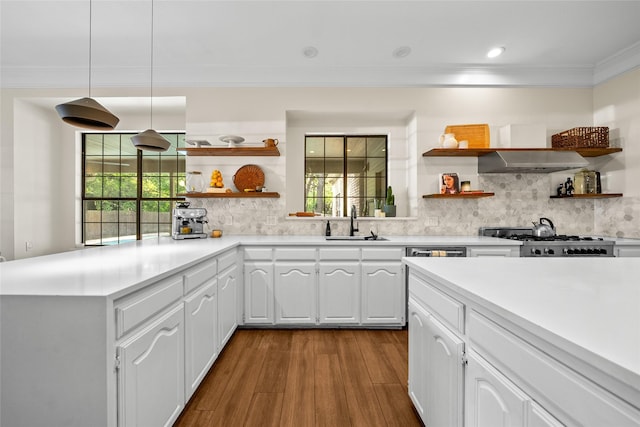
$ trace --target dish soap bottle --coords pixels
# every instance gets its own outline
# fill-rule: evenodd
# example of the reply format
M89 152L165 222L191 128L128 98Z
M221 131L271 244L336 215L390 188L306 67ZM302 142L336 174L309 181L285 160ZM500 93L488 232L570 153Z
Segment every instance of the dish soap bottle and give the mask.
M325 233L325 236L331 236L331 228L330 223L331 222L327 221Z

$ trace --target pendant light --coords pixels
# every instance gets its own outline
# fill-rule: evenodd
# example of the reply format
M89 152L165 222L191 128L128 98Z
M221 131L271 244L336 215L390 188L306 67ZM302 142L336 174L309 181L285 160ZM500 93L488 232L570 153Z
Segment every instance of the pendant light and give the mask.
M57 105L55 109L63 121L69 124L77 127L100 130L113 130L119 122L119 118L114 115L98 102L91 98L91 70L92 38L92 1L89 1L89 96L65 103Z
M163 151L167 151L171 144L168 140L163 137L153 129L148 129L145 131L137 134L131 137L132 144L139 150L154 151L160 152ZM150 123L153 128L153 57L154 45L153 41L154 37L154 7L153 0L151 0L151 56L150 79Z

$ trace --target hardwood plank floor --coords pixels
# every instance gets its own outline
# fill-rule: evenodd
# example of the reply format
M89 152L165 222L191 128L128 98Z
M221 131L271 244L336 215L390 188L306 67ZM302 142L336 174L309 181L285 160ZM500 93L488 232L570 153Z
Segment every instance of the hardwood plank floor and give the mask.
M331 427L422 426L407 393L407 330L296 329L239 329L235 334L208 374L175 424L176 427L254 426Z

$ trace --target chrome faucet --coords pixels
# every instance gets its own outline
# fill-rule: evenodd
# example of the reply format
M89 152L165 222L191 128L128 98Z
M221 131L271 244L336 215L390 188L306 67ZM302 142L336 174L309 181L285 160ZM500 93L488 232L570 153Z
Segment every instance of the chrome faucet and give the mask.
M354 227L354 221L357 217L356 212L356 206L352 204L351 208L350 223L350 229L349 236L354 236L354 232L360 231L359 230L359 229Z

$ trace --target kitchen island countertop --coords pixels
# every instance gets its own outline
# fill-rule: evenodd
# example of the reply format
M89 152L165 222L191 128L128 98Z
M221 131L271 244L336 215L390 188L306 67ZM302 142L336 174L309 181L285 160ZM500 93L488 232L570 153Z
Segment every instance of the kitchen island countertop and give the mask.
M174 240L169 237L132 242L113 246L95 247L8 262L0 264L0 295L49 295L72 296L108 296L114 298L131 291L132 286L140 287L230 249L242 245L259 245L276 246L289 245L338 246L389 246L432 245L516 246L520 243L490 237L472 236L425 236L421 237L403 236L385 236L386 241L327 241L324 236L270 236L238 235L218 238Z
M640 263L638 258L504 258L500 259L456 258L403 258L405 263L438 283L445 284L448 291L452 291L463 299L487 308L508 321L541 338L570 355L574 355L630 386L636 402L640 402L640 283Z

